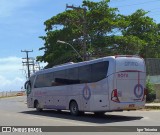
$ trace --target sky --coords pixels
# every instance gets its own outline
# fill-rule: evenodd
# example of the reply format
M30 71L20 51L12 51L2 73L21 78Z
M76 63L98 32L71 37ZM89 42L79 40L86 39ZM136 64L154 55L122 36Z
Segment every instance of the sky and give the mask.
M71 5L78 6L82 4L82 0L58 0L60 1L52 0L0 0L0 83L0 91L8 91L21 90L23 85L26 80L25 73L22 67L22 58L26 57L25 53L21 52L21 50L33 50L33 52L29 53L29 57L34 57L45 54L44 52L39 50L39 48L43 47L44 42L38 37L46 35L44 29L45 29L44 22L59 13L63 12L66 8L66 4ZM152 17L156 23L160 23L160 0L110 0L109 6L118 8L121 14L128 15L134 12L138 9L143 9L149 11L148 16ZM97 2L101 0L91 0ZM41 65L43 66L46 64L42 63Z

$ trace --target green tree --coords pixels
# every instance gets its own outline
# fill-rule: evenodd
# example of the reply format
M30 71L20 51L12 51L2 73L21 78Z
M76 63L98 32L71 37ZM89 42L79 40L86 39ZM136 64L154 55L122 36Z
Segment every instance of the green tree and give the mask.
M83 10L77 9L75 10L68 10L61 13L55 16L48 20L44 23L46 27L45 29L46 33L46 36L41 36L40 38L45 41L44 46L45 47L40 48L40 50L44 50L44 55L42 56L38 56L37 59L41 61L47 62L49 63L47 67L50 67L54 65L59 64L70 61L80 61L82 60L78 58L77 54L73 52L73 50L70 46L57 43L57 40L60 40L65 41L73 45L80 54L83 55L83 45L82 47L84 37L83 36L83 23L84 15ZM107 43L106 38L114 29L118 28L117 26L117 22L116 20L118 19L116 14L117 10L116 8L110 8L108 5L109 0L105 0L100 2L93 2L86 0L88 1L83 1L83 2L82 6L86 8L87 8L86 16L87 36L87 42L86 40L87 48L87 54L91 56L106 56L107 46L109 46Z
M128 16L125 16L121 17L125 19L122 19L126 22L124 26L123 24L122 30L122 34L125 38L125 36L130 36L137 37L137 42L135 40L135 43L137 43L137 46L140 50L139 51L139 55L140 55L146 58L149 57L159 57L160 51L160 50L157 49L160 47L160 29L159 24L156 24L153 19L153 18L148 17L147 14L149 12L145 12L145 11L141 9L139 10L138 10L134 13ZM143 42L143 43L141 42L142 40Z
M71 61L77 62L81 60L71 47L63 44L57 43L57 40L61 40L69 43L73 45L76 50L83 56L83 42L86 42L87 52L88 56L95 57L99 57L111 55L121 54L125 54L132 55L136 54L140 55L144 57L160 57L158 49L160 44L160 25L155 23L152 18L145 15L148 13L143 10L138 10L134 13L130 15L126 16L118 14L118 9L109 7L108 3L111 1L105 0L98 2L93 2L88 0L84 0L81 6L87 9L85 17L84 14L84 10L80 9L67 10L45 21L45 26L46 36L39 37L44 41L44 47L40 48L40 50L44 50L44 56L38 56L37 60L41 61L48 62L48 66L46 67L51 67L55 65L60 64ZM84 41L84 21L86 25L87 40Z

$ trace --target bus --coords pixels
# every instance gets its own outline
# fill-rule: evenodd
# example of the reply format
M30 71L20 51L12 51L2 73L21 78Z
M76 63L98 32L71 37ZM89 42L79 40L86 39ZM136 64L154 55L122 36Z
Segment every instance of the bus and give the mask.
M25 86L27 93L27 104L28 108L36 108L37 111L42 111L43 109L64 110L70 110L71 114L76 116L82 112L93 112L96 114L103 114L106 112L112 111L135 110L144 108L145 104L146 94L146 69L144 60L138 56L122 55L117 56L110 56L82 62L76 63L71 62L61 65L55 66L51 68L38 71L31 76L25 84Z

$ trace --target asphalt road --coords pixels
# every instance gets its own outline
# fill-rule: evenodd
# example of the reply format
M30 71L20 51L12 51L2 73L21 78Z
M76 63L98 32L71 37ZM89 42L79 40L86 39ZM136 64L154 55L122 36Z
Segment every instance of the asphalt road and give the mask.
M77 117L71 116L69 112L67 111L58 112L53 110L46 110L42 112L36 112L36 110L27 108L26 101L26 97L22 96L24 97L17 97L0 99L0 126L125 126L127 132L127 126L160 126L160 111L135 111L113 112L109 112L107 113L103 116L94 116L96 115L90 113L86 113L85 115ZM91 134L96 134L94 135L101 134L105 135L108 134L110 135L115 134L120 134L127 135L128 133L124 133L120 132L121 133L106 132L103 132L99 133L85 133L86 135ZM138 133L129 133L131 134L138 134L136 135L145 134L149 135L153 134L156 135L160 135L160 131L159 133L140 133L136 132ZM63 132L61 133L59 132L55 134L69 134L67 135L77 134L84 134L83 132L75 133L67 133ZM111 127L112 131L116 131L116 127ZM53 134L55 133L46 133L49 134ZM38 134L42 134L44 133L40 133Z

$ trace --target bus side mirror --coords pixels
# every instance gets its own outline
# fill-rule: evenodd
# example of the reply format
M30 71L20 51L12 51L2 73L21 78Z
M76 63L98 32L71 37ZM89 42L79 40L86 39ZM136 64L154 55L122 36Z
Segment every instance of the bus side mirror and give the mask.
M31 84L31 82L30 81L26 81L24 85L24 88L27 89L29 84L30 86Z
M24 88L27 89L27 87L28 81L26 81L24 85Z

